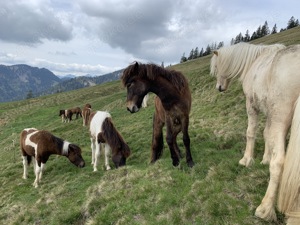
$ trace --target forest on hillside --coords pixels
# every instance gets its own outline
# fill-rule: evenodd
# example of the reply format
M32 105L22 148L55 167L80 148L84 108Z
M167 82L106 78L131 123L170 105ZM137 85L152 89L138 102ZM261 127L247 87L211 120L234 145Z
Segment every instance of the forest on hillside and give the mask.
M231 45L233 45L242 42L249 42L268 35L278 33L278 29L276 23L275 24L271 30L270 29L267 20L263 25L259 25L257 29L253 32L251 36L249 30L246 30L245 34L243 36L242 32L241 32L235 36L237 37L231 39L230 44ZM208 44L206 48L205 49L202 47L200 51L198 47L192 49L190 52L189 57L185 56L185 53L181 56L180 63L186 62L186 61L194 59L205 56L211 54L211 52L220 48L224 46L224 42L222 41L217 44L216 42L211 44ZM289 20L286 28L281 28L279 32L280 32L299 26L299 20L292 16Z

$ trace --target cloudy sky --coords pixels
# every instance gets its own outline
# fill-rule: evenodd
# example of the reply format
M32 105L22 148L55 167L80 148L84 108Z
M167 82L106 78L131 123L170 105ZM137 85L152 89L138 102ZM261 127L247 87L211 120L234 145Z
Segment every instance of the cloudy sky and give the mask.
M73 74L78 75L92 74L97 75L105 74L125 67L133 61L152 62L159 64L177 64L184 53L188 56L191 49L197 47L205 49L207 45L216 42L224 41L225 45L229 44L231 39L241 32L244 34L249 29L250 35L267 20L270 30L276 22L278 30L285 28L289 19L293 16L298 20L300 1L296 0L275 1L271 0L8 0L0 0L0 64L8 65L19 64L27 64L31 66L44 67L59 75Z

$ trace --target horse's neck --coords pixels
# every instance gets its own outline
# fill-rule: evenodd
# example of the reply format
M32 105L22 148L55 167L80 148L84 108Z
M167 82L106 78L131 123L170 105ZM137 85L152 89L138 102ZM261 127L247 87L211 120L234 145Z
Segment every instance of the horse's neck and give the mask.
M166 99L170 99L170 96L174 96L175 92L176 94L176 89L172 84L171 86L170 82L160 77L156 77L158 78L156 79L152 82L151 83L149 91L155 93L160 99L163 102L163 104Z

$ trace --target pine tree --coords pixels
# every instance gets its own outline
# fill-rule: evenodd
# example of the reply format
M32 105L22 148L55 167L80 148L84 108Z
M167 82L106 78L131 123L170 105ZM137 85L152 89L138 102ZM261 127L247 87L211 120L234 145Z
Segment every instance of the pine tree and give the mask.
M294 17L292 16L288 22L287 29L290 29L296 26L296 22Z
M243 37L241 33L240 33L236 36L235 41L235 43L233 44L235 44L239 43L243 41Z
M180 63L182 63L187 61L187 57L186 59L185 54L184 52L181 58Z
M264 24L261 28L261 37L265 36L270 34L270 32L267 21L266 20Z
M197 46L194 51L193 58L194 59L198 58L199 56L199 51Z
M209 55L211 52L211 47L208 45L205 52L204 51L204 55Z
M258 36L256 32L254 31L250 39L250 40L254 40L258 38Z
M256 33L257 37L258 38L262 37L262 32L261 27L260 25L257 29Z
M188 58L188 60L189 60L193 59L194 53L194 49L192 49Z
M219 49L224 46L224 42L222 41L223 42L219 42L217 49Z
M201 50L199 54L199 57L202 57L204 52L203 48L201 48Z
M235 44L235 40L236 39L232 38L230 44L230 45L234 45Z
M243 40L245 42L249 42L250 40L249 30L247 30L245 34L245 36Z
M277 33L277 26L276 23L272 29L271 34L273 34Z

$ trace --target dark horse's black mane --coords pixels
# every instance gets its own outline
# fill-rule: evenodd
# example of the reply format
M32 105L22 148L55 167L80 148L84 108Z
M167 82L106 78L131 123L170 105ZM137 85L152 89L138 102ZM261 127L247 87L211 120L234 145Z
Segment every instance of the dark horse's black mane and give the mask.
M134 63L128 66L123 72L123 74L121 78L122 81L124 86L126 86L126 84L130 82L131 78L138 76L142 78L147 78L151 80L155 80L158 76L163 77L170 82L181 92L181 90L188 88L188 83L186 79L182 74L182 73L178 71L165 69L160 66L151 63L147 64L143 64L138 62L134 62Z

